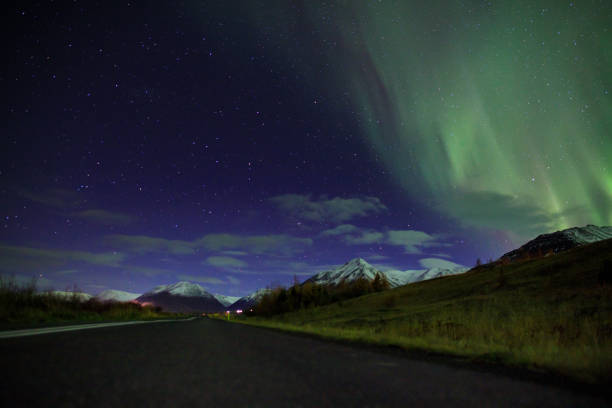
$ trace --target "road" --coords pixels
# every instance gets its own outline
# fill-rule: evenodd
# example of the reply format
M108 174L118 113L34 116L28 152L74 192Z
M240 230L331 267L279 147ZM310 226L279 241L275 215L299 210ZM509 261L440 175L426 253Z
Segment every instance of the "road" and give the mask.
M206 319L187 321L110 327L16 338L0 339L0 363L4 378L0 382L0 405L7 407L23 406L76 407L292 407L406 407L475 406L479 407L556 406L598 407L611 405L609 401L550 385L534 383L495 373L356 347L258 328Z

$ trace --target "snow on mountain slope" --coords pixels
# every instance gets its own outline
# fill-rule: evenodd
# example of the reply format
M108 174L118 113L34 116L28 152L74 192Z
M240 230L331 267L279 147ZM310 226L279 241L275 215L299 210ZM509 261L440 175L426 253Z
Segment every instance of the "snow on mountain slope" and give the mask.
M184 281L181 281L176 283L168 285L161 285L156 287L152 290L143 295L150 295L160 293L166 293L177 296L192 297L199 297L214 298L214 296L208 292L203 288L200 285Z
M392 288L402 286L406 284L411 283L416 281L417 276L428 270L408 270L404 271L396 270L388 270L383 272L389 283Z
M240 297L233 296L229 296L218 294L214 294L213 296L222 304L227 307L231 305L240 299Z
M181 312L219 312L225 310L225 306L221 303L211 294L197 284L182 281L169 285L161 285L142 295L134 300L142 304L150 304L161 307L164 311Z
M127 302L131 301L139 297L141 294L134 293L118 290L109 289L99 293L95 298L101 301L108 301Z
M436 267L428 269L421 273L415 276L412 282L416 282L447 276L460 274L465 272L470 269L466 267L462 267L458 267L450 268L446 268Z
M452 267L445 268L441 267L434 267L426 269L401 271L397 270L391 270L381 271L360 258L356 258L335 269L319 273L310 278L305 281L324 285L335 285L341 282L351 282L359 278L363 278L369 281L373 280L377 273L385 277L389 283L391 287L398 287L410 283L434 278L462 273L470 269L459 265Z
M243 310L247 310L253 307L263 296L272 291L269 289L260 289L246 296L239 299L228 308L233 311L240 309Z
M361 258L356 258L335 269L322 272L319 273L306 280L304 283L309 282L324 285L336 285L342 282L351 282L361 278L365 279L369 281L374 279L377 274L385 275L382 271L378 270Z
M542 234L518 248L503 255L500 259L504 261L511 261L554 254L560 252L579 246L603 240L612 238L612 226L606 226L600 227L593 225L587 225L583 227L575 227L547 234Z

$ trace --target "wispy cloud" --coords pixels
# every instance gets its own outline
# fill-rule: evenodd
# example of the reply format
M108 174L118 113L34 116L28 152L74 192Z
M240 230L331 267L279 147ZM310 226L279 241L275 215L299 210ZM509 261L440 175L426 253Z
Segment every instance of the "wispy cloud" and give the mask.
M433 244L437 241L435 237L424 232L415 230L391 230L387 232L387 243L392 245L403 246L407 254L417 254L422 252L419 246Z
M465 191L451 196L445 196L445 200L438 205L438 209L453 216L465 226L491 230L508 231L525 238L531 238L542 232L551 230L558 218L564 214L551 215L533 203L520 198L505 194L487 191Z
M308 238L300 238L284 234L254 235L249 236L234 234L209 234L193 242L193 245L210 250L222 251L227 250L236 250L243 251L254 254L264 254L291 255L303 251L304 248L312 245L312 239Z
M18 194L30 201L60 210L64 210L66 211L71 210L81 205L84 200L77 192L71 190L59 189L46 189L39 191L22 189L18 190Z
M126 225L131 223L134 221L134 217L122 213L114 212L109 211L101 209L89 209L91 210L86 210L72 213L72 216L78 218L104 225Z
M377 197L347 198L336 197L331 199L324 196L317 199L312 199L311 195L288 194L271 197L269 201L274 204L282 211L293 217L309 221L338 223L352 219L382 212L388 209Z
M424 248L453 246L449 243L443 242L444 235L440 234L431 235L422 231L414 230L398 230L378 231L371 229L362 228L349 224L343 224L334 228L326 230L320 233L320 237L340 237L342 241L349 245L355 245L384 244L404 247L406 253L411 254L416 254L421 253Z
M157 252L158 253L168 253L176 255L189 255L195 253L193 242L178 240L172 240L141 235L126 235L116 234L105 237L105 242L114 247L122 248L128 252L142 254Z
M118 234L110 235L105 238L106 243L113 247L121 248L125 251L138 254L155 253L167 253L175 255L194 255L197 249L202 249L225 252L234 251L241 255L250 254L265 254L289 256L302 251L307 247L312 245L312 238L301 238L283 234L258 235L221 234L209 234L193 241L175 240L139 235L124 235Z
M450 269L458 267L464 267L464 266L444 259L434 258L424 258L419 260L419 264L423 267L428 269L433 268L441 268Z
M204 262L210 265L223 268L242 268L248 266L247 262L235 258L224 256L209 256Z
M200 283L218 285L224 285L228 283L216 277L203 276L184 274L179 274L178 277L179 280L186 281L196 282Z
M138 266L130 265L123 268L127 271L132 272L145 276L150 277L161 275L170 275L174 273L173 271L166 269L157 268L142 266Z
M41 261L43 264L47 261L51 261L55 264L58 263L62 264L71 261L82 262L97 265L117 267L126 258L125 254L118 252L92 253L93 252L52 249L48 249L19 246L0 245L0 251L2 251L2 260L13 258Z
M241 284L239 283L242 282L238 279L232 276L228 275L226 278L230 284L235 285Z

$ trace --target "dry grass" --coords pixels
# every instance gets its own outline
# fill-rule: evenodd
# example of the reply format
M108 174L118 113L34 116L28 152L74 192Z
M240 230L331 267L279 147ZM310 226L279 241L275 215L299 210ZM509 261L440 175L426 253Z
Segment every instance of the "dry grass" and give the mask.
M612 287L607 278L612 257L612 239L551 257L508 265L486 265L472 270L465 274L427 281L326 306L306 309L269 318L258 317L240 318L240 322L313 334L328 338L398 346L408 349L419 349L553 372L591 383L609 383L612 379Z

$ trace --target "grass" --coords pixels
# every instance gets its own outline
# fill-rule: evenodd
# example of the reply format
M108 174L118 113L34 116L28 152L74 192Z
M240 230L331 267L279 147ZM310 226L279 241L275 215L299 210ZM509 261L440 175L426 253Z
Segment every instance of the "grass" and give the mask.
M610 281L612 258L612 239L568 251L554 256L511 264L490 264L475 268L462 275L452 276L417 283L324 306L304 309L271 317L241 317L234 320L243 323L315 335L320 337L374 344L398 346L405 349L439 353L551 373L572 378L577 381L598 384L612 384L612 285Z
M30 285L17 285L13 279L0 277L0 329L11 329L63 323L84 322L119 321L165 318L178 315L163 312L152 307L144 307L135 303L103 302L93 299L83 302L77 296L65 297L50 293L37 293L34 280Z

